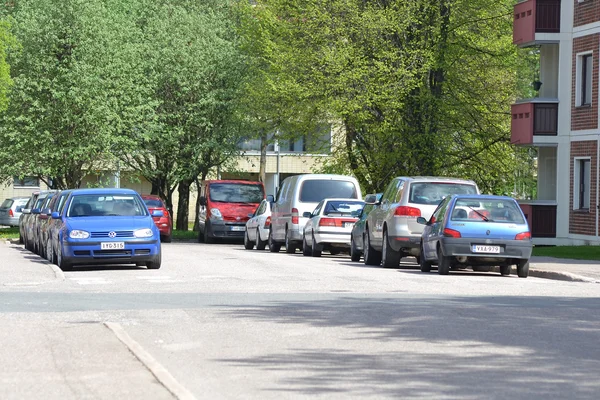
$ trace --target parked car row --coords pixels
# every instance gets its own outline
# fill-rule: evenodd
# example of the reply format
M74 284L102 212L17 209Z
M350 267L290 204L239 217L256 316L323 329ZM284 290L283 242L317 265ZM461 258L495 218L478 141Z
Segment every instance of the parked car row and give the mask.
M510 275L511 265L516 265L518 277L527 277L532 248L531 235L527 221L518 203L512 197L481 195L475 181L441 177L398 177L393 179L382 193L368 194L362 202L360 188L354 178L340 175L307 174L286 178L274 201L261 203L246 224L244 243L245 249L265 249L268 244L269 252L278 252L284 245L287 253L294 253L300 247L304 256L320 257L323 250L335 254L348 251L353 262L363 258L365 265L380 265L386 268L398 268L402 257L414 256L423 272L429 272L434 264L441 275L450 271L469 267L476 271L489 270L490 266L500 266L501 275Z
M172 225L163 203L158 203L154 197L146 196L146 201L152 200L149 205L136 191L128 189L110 189L78 189L58 191L42 191L34 192L23 209L20 219L20 240L28 250L35 252L65 270L70 270L76 265L99 264L135 264L139 266L145 265L149 269L158 269L161 265L161 236L170 240Z

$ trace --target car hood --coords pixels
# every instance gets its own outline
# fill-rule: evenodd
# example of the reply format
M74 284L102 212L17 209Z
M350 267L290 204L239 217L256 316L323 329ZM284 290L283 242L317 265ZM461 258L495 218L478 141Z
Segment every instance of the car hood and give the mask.
M124 230L134 230L144 228L151 228L155 225L151 217L147 216L104 216L100 217L82 217L68 218L67 225L71 230L75 229L87 231Z

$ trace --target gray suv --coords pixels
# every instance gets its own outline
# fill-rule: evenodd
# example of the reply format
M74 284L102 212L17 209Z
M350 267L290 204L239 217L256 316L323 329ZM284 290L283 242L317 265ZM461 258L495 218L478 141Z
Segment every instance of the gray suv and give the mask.
M421 237L424 225L417 223L417 217L423 217L428 220L442 199L449 195L456 194L479 194L479 189L474 181L454 178L440 177L397 177L392 180L386 188L380 200L375 203L366 220L365 230L363 235L364 261L366 265L382 265L387 268L397 268L401 258L410 255L419 258Z

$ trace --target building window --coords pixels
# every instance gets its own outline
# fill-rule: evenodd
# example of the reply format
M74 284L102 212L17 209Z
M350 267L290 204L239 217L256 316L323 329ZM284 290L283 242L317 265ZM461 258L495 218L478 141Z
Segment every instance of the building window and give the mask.
M37 177L31 176L27 176L20 178L22 177L15 176L13 180L13 186L16 187L39 187L39 180Z
M591 158L576 158L574 168L575 166L574 186L573 190L574 198L574 209L579 210L589 210L590 206L591 170Z
M576 89L577 95L576 106L590 106L592 103L593 59L593 53L585 53L577 56L577 85Z

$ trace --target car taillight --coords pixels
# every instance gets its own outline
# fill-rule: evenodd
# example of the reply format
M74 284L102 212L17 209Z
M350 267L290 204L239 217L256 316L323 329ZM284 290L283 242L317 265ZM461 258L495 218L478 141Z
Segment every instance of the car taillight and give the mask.
M267 217L264 224L264 228L269 228L271 224L271 217L269 217L271 216Z
M321 218L319 221L319 226L331 226L333 227L338 226L338 222L340 223L339 226L341 226L341 221L333 218Z
M14 214L12 209L9 209L8 215L10 216L8 217L14 217Z
M292 216L291 214L292 219L291 220L292 224L298 224L299 222L299 212L297 208L292 208Z
M515 236L515 240L527 240L531 239L531 234L528 230L528 232L524 232L520 233Z
M421 210L418 208L406 206L398 206L395 211L394 215L397 216L421 217Z
M457 231L452 229L446 228L445 228L443 232L443 236L447 237L460 238L461 236L460 232Z

